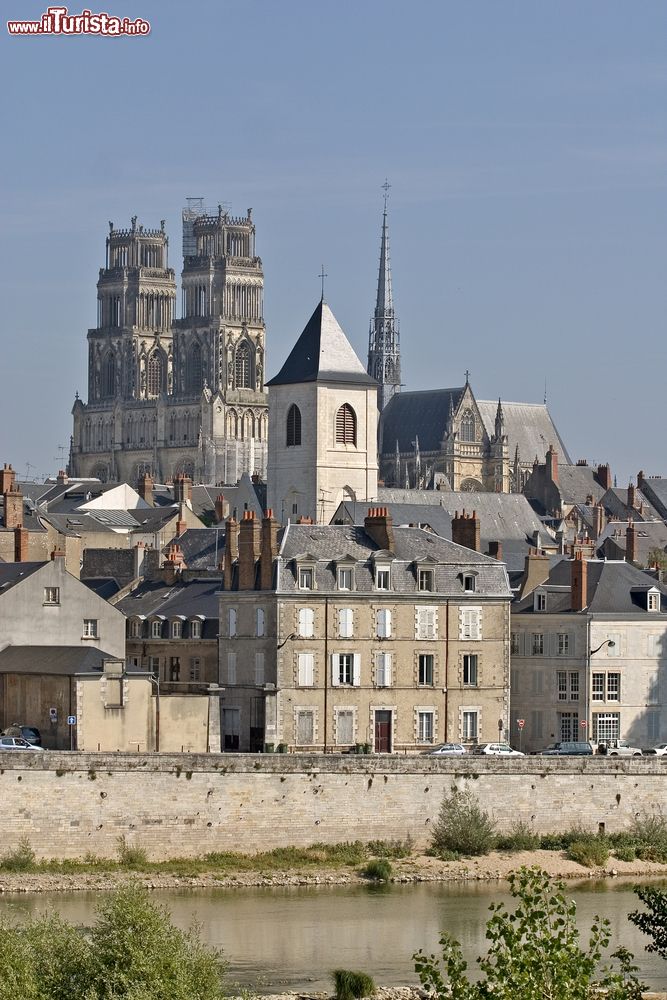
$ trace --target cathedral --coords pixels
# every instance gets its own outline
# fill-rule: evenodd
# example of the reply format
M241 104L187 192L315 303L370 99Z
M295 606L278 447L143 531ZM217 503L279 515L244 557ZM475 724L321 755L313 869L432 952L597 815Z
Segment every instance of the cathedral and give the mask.
M182 473L199 482L236 482L244 472L267 475L268 403L264 385L265 351L262 261L255 253L255 228L250 209L246 217L234 218L220 205L216 213L183 212L182 319L175 319L176 286L175 273L168 263L168 238L162 221L159 229L145 229L133 216L130 228L118 229L110 222L106 243L106 259L97 284L97 326L88 331L88 402L75 398L69 469L70 475L136 483L145 472L162 483Z

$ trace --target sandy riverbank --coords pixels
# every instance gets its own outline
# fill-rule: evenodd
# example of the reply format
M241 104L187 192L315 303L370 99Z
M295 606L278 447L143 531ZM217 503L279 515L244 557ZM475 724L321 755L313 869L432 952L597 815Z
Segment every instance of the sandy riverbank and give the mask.
M357 866L330 868L323 866L316 869L311 867L284 871L245 871L236 873L215 871L193 875L173 874L166 872L144 872L91 870L72 873L0 873L0 893L9 892L96 891L112 890L129 882L137 882L153 889L272 886L292 886L358 884L366 883ZM667 865L640 861L623 862L612 857L604 867L589 869L567 858L562 851L539 850L531 852L493 852L483 857L445 862L422 854L392 861L392 881L399 883L506 879L509 874L524 865L536 865L555 877L570 879L617 877L667 877Z

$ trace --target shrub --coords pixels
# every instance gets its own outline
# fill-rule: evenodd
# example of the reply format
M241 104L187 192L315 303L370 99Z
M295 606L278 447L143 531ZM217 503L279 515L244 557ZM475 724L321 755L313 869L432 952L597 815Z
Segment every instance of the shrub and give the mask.
M488 813L481 809L476 798L470 790L460 791L454 788L451 794L443 797L438 819L434 825L432 835L432 845L437 856L442 856L442 851L455 852L466 856L486 854L493 848L495 841L495 826Z
M375 991L375 983L371 976L362 972L338 969L331 972L335 989L336 1000L359 1000L359 998L371 996Z
M145 849L137 846L128 846L125 836L123 835L117 838L117 851L119 863L122 867L135 868L141 867L147 864L147 853Z
M370 861L362 870L362 876L372 881L389 881L392 873L392 866L389 860L385 858L377 858Z
M398 859L408 857L413 853L414 847L414 841L410 835L404 840L397 839L386 841L375 840L368 843L367 848L370 855L377 857L384 857Z
M540 837L534 831L530 825L524 821L517 821L513 826L508 834L499 835L496 846L501 850L512 851L530 851L537 850L540 846Z
M36 857L34 852L27 837L21 837L16 848L3 855L0 859L0 868L6 871L15 872L25 872L33 869L36 865Z
M551 850L555 851L564 849L565 845L561 834L557 833L549 833L541 836L539 842L540 849L545 850Z
M568 857L578 863L589 868L602 866L606 864L609 858L610 851L609 842L606 838L592 835L588 835L587 837L571 842L567 850Z

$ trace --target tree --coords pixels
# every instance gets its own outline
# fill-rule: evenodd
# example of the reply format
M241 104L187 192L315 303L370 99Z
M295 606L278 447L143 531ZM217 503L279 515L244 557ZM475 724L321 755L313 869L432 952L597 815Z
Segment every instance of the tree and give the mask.
M0 923L0 1000L84 1000L222 1000L222 964L219 952L207 948L201 941L197 928L182 932L172 924L167 910L151 902L146 891L138 888L126 888L116 893L99 906L97 922L88 934L54 916L16 926Z
M622 949L612 955L618 962L617 972L600 964L610 941L610 926L607 920L594 919L586 949L581 947L579 932L575 924L576 904L566 899L562 882L552 882L547 873L535 868L523 868L509 878L510 891L518 905L511 913L501 904L491 904L486 936L491 943L487 955L477 960L483 977L477 982L471 982L466 975L467 965L458 942L445 933L441 936L442 962L420 951L414 955L415 967L423 987L440 1000L565 1000L589 1000L594 986L606 988L608 1000L638 1000L642 989L636 978L631 954Z
M629 918L639 929L652 938L652 942L645 946L647 951L659 954L663 959L667 959L667 890L663 890L650 886L636 886L634 892L649 910L645 911L634 911L629 914Z

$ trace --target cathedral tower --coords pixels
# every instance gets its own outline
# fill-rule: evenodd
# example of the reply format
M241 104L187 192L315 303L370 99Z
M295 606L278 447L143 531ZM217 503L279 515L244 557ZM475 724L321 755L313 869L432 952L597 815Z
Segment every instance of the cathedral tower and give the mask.
M370 324L367 372L379 383L378 396L378 407L381 412L391 398L400 391L401 378L400 348L398 323L394 314L388 229L387 222L387 194L389 185L386 181L383 186L385 191L378 280L375 310Z

